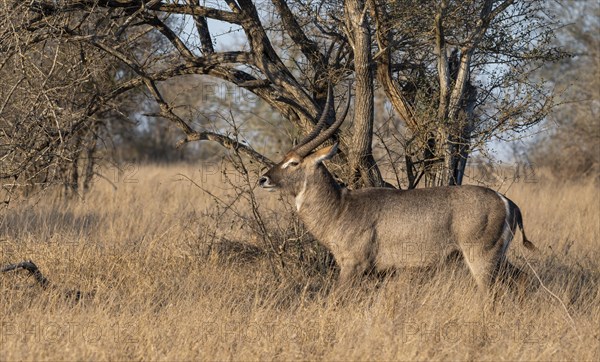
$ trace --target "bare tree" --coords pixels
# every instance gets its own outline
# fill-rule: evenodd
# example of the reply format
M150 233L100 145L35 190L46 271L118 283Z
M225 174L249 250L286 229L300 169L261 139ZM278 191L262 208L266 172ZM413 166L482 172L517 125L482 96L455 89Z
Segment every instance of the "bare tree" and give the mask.
M462 183L467 159L470 152L482 146L487 142L508 132L519 132L542 120L548 113L553 105L551 94L543 86L542 82L533 83L529 80L532 71L545 62L561 58L565 55L550 44L554 22L549 14L543 13L542 2L486 1L466 1L458 2L444 0L437 2L405 2L387 7L378 6L375 13L378 47L382 50L378 59L378 78L394 108L409 128L406 157L410 188L424 174L428 186Z
M596 2L564 1L564 2L547 4L559 12L567 25L557 33L556 43L572 52L574 56L557 63L549 64L540 70L539 76L551 79L556 87L564 90L561 104L550 117L545 128L549 132L543 132L531 146L534 161L536 165L550 167L556 175L562 178L575 178L583 176L598 176L600 169L600 28L598 21L600 14L600 5Z
M266 165L273 165L268 158L226 134L194 126L195 120L176 112L161 90L161 82L194 73L219 78L255 94L304 132L312 129L324 106L328 85L353 80L355 98L352 124L339 134L345 181L356 187L384 185L374 154L374 102L376 81L383 89L389 103L406 128L389 130L399 142L387 145L406 154L408 186L414 188L421 178L430 186L461 183L468 154L477 147L507 131L520 131L540 121L548 112L552 100L540 83L531 83L528 76L533 65L560 57L561 53L550 44L554 22L542 10L542 1L523 2L483 0L459 1L406 1L389 3L375 0L315 2L274 0L270 2L252 2L248 0L226 0L209 4L192 1L89 0L55 1L39 0L25 4L17 1L4 1L4 16L10 34L27 34L18 38L19 49L30 48L51 39L95 49L98 58L108 57L119 62L124 71L113 73L113 87L100 93L87 113L89 117L101 111L101 106L135 89L141 89L158 106L155 114L177 126L184 133L179 146L192 141L209 140L236 150ZM212 21L227 23L242 34L241 46L234 50L219 47L211 27ZM0 46L10 59L17 59L20 53L3 38ZM10 19L16 14L22 18L16 25Z
M115 73L115 62L107 58L97 49L80 42L70 42L49 30L71 23L67 13L55 18L45 18L37 8L33 12L22 12L22 7L3 2L0 33L0 50L3 55L0 64L0 76L3 81L0 91L0 157L2 161L0 167L3 201L7 204L17 191L21 194L28 194L40 186L57 184L64 186L64 195L71 196L88 188L93 176L99 136L111 105L106 102L99 108L99 95L115 84L110 75Z

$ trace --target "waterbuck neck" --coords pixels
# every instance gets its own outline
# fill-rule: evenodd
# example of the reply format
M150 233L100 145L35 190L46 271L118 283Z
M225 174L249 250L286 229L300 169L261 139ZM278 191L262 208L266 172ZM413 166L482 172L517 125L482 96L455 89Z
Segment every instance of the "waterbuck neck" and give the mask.
M326 228L328 222L335 219L341 209L342 197L342 189L323 165L319 165L313 173L306 175L303 185L296 195L296 205L299 216L313 235L319 238Z

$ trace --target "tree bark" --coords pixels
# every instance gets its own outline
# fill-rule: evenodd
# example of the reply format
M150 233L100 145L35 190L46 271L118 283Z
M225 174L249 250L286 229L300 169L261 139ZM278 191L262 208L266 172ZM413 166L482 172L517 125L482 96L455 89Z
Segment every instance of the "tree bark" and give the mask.
M371 51L371 30L367 18L367 10L365 1L346 1L346 22L354 55L355 85L354 118L349 156L350 173L350 184L356 187L365 186L369 187L376 186L383 186L383 180L372 154L372 141L374 114L374 78L372 68L373 61Z

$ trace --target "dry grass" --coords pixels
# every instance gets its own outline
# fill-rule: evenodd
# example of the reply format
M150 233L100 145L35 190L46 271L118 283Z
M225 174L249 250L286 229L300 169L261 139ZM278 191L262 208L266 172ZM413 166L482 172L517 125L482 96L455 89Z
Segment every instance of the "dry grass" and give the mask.
M0 265L32 258L56 287L43 291L21 273L0 274L1 360L322 360L594 360L600 353L600 308L599 187L589 183L559 185L549 182L514 184L507 193L523 209L528 235L543 252L528 259L549 289L563 302L559 302L541 288L521 303L510 295L500 297L494 308L482 301L468 273L459 265L424 271L404 271L382 281L370 280L344 297L328 291L334 276L322 266L310 265L310 247L287 255L284 273L274 273L266 252L247 244L263 245L249 224L216 207L214 201L192 184L176 175L181 172L218 195L228 194L220 174L209 177L187 166L172 167L144 167L135 174L135 183L119 182L117 190L101 179L85 201L59 202L49 196L27 205L12 205L0 218ZM266 211L283 209L275 194L258 193L264 214L276 237L302 232L294 220ZM94 297L77 302L63 298L66 288L96 292ZM523 267L525 252L518 238L511 248L510 258Z

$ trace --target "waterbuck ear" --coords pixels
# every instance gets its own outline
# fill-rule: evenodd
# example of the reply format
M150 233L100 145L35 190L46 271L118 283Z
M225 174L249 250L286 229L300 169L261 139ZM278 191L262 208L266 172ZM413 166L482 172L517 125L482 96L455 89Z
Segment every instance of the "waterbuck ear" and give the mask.
M317 164L330 159L337 153L338 145L337 141L336 143L331 146L327 147L325 147L315 152L311 155L312 161L315 164Z

